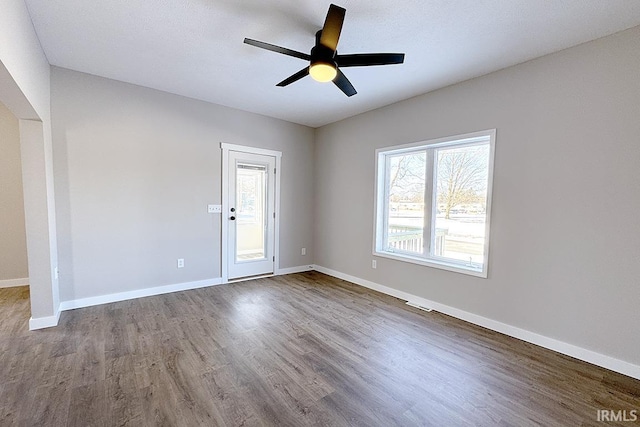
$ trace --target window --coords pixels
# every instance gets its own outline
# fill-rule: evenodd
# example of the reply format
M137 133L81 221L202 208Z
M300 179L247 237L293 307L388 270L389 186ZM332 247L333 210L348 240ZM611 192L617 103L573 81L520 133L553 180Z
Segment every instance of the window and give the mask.
M489 226L495 130L468 134L376 150L377 187L374 255L460 272L486 278L489 242Z

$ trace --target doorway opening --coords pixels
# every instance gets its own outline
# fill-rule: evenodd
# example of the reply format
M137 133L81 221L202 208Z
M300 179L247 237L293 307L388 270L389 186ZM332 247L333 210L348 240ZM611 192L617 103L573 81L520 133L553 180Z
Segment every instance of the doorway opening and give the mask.
M20 127L18 119L5 104L0 101L0 163L0 288L28 286L29 278L26 238L21 153L20 144Z

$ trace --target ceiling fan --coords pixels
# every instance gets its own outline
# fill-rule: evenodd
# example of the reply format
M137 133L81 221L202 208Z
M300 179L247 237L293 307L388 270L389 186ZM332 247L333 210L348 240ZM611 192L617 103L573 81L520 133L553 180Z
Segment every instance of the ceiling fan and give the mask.
M283 87L295 82L310 74L313 79L320 82L326 82L333 81L336 86L349 97L357 93L352 84L342 72L339 67L349 67L400 64L404 61L404 53L373 53L341 55L337 53L337 47L346 12L344 8L331 4L329 8L323 28L317 32L315 45L308 54L256 40L245 38L244 43L268 50L309 61L311 64L276 85Z

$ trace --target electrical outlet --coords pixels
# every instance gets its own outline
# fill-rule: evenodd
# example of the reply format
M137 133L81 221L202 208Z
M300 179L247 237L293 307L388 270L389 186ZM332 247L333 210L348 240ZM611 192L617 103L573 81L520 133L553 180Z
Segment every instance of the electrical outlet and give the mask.
M372 260L372 268L375 269L377 268L377 262L376 260Z
M184 266L184 259L178 259L177 262L177 268L183 268Z
M302 248L301 250L301 254L302 256L306 255L306 248Z

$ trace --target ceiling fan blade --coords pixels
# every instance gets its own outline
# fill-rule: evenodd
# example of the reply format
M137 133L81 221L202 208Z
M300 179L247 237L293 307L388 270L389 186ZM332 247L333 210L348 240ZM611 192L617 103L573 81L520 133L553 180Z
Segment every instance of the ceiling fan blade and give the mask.
M331 4L328 11L324 25L321 31L320 44L334 51L336 51L342 27L346 12L344 8Z
M349 97L354 96L357 92L351 83L343 73L337 68L337 76L333 81L335 85L339 88Z
M243 43L247 44L264 49L305 60L309 60L311 59L310 55L300 52L286 48L263 42L247 38L245 38Z
M375 66L379 65L400 64L404 62L405 53L371 53L367 54L357 54L337 55L335 60L339 67Z
M277 84L277 86L282 87L286 86L297 81L306 76L309 74L309 67L305 67L305 68L296 73Z

